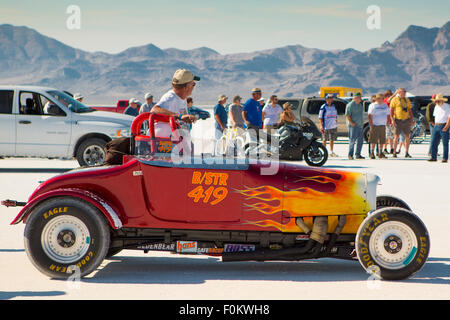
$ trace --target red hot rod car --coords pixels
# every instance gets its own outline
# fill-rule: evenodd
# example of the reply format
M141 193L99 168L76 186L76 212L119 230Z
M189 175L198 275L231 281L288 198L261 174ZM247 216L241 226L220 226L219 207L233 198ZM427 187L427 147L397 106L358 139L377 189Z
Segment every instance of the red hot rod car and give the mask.
M12 224L25 223L25 249L32 263L43 273L53 278L68 278L77 267L83 276L93 272L103 260L125 249L173 251L182 254L203 254L221 256L223 261L301 260L329 257L359 260L364 269L384 279L405 279L421 269L427 259L430 247L430 239L425 226L403 201L394 197L377 195L376 190L379 179L376 175L301 166L279 162L279 170L273 175L261 175L265 162L225 164L195 161L191 164L175 164L170 158L130 155L123 164L74 170L43 182L30 197ZM132 140L153 141L152 137L133 136ZM15 205L14 201L5 201L4 205Z

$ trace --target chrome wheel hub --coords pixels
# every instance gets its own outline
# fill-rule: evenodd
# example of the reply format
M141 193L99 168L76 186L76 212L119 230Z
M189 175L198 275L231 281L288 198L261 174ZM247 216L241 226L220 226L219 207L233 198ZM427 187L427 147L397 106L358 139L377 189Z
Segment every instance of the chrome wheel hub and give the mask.
M105 157L106 156L104 151L103 148L97 145L92 145L87 148L84 151L83 155L83 159L87 164L91 166L94 165L103 164Z

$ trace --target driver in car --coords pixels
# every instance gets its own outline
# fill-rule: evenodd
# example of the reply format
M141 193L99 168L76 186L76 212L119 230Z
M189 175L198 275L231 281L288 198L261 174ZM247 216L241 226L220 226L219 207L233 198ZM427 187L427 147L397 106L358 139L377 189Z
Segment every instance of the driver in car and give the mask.
M163 95L157 104L152 108L151 112L155 114L160 114L167 115L178 118L180 120L187 123L193 123L197 118L193 115L187 114L187 98L191 95L196 84L195 81L200 81L199 77L193 75L191 71L184 69L178 69L174 74L172 80L172 89ZM169 138L172 132L169 124L165 122L157 122L155 125L155 136L160 137Z

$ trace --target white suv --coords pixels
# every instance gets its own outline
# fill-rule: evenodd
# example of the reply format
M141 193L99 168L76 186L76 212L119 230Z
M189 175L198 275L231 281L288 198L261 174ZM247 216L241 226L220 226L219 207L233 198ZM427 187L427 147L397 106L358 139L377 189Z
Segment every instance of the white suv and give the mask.
M88 166L102 164L105 156L104 147L108 141L121 136L129 135L130 127L134 117L127 115L109 112L96 111L75 100L64 92L52 88L29 86L8 86L0 85L0 156L41 157L53 157L76 158L81 166Z

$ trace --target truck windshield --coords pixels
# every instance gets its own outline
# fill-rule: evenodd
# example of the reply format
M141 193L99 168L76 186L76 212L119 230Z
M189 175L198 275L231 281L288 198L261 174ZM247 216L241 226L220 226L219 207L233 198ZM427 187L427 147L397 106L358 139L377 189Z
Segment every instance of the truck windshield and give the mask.
M96 111L86 106L82 103L74 99L70 96L67 94L60 91L53 90L55 91L47 91L48 95L49 94L57 100L62 104L68 108L73 112L78 113L83 113Z

